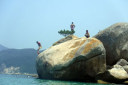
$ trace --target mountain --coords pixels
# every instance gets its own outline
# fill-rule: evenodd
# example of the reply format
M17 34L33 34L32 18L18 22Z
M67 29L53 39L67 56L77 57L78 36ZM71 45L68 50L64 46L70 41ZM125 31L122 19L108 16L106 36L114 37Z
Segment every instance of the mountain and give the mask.
M36 73L36 68L35 64L36 62L37 50L33 49L6 49L8 50L4 50L0 51L0 71L2 71L11 72L8 70L16 70L16 68L20 68L18 69L20 73L29 73L31 74ZM7 68L9 69L6 69Z
M8 49L8 48L0 44L0 51Z

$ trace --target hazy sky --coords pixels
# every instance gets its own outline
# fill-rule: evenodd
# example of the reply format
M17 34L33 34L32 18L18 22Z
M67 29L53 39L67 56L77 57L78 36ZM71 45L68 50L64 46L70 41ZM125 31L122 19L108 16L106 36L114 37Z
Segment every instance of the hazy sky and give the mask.
M75 30L76 31L75 35L79 37L83 37L85 33L86 29L88 29L90 33L91 36L93 36L99 32L99 30L102 30L108 27L113 24L120 22L128 22L128 0L0 0L0 44L1 44L9 48L16 48L20 49L25 48L33 48L37 49L38 47L36 43L36 41L40 41L42 45L43 49L45 49L49 47L56 41L64 37L60 35L59 36L58 31L62 29L70 30L70 25L72 21L76 25Z

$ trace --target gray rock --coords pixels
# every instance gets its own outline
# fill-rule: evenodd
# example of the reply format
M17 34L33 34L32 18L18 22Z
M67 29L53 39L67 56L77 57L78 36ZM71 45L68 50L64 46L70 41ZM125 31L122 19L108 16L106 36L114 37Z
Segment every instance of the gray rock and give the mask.
M123 66L128 65L128 62L124 59L120 59L116 64L117 65L119 65Z
M118 60L122 58L128 60L128 23L118 23L116 24L115 24L100 32L96 35L94 37L100 40L103 44L106 50L106 61L107 65L114 65Z
M124 82L128 81L128 67L127 63L128 63L126 60L122 59L120 59L116 64L112 66L112 68L107 70L103 73L99 73L96 78L98 82L100 80L107 82L114 83L126 83Z
M124 65L126 66L123 66L124 70L128 73L128 65Z
M107 70L103 73L99 73L96 77L97 82L99 80L101 80L107 82L114 83L118 83L119 84L123 83L128 80L128 74L127 73L122 66L118 65L114 65L112 69Z
M125 59L121 59L115 64L118 65L122 66L124 70L128 73L128 63Z

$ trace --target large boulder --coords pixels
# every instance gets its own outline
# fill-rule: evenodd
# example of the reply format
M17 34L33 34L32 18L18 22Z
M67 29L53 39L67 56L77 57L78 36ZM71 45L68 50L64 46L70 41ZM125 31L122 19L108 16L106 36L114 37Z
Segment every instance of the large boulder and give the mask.
M111 65L111 66L115 64L118 60L122 58L128 60L128 23L118 23L116 24L115 24L100 32L96 35L94 37L100 40L103 44L106 50L106 61L107 65Z
M104 72L106 69L106 53L103 45L100 41L95 38L88 38L82 37L84 38L77 38L66 41L62 43L57 44L59 45L52 46L38 55L36 62L37 72L39 76L39 78L52 79L73 80L85 81L90 79L94 79L98 72Z

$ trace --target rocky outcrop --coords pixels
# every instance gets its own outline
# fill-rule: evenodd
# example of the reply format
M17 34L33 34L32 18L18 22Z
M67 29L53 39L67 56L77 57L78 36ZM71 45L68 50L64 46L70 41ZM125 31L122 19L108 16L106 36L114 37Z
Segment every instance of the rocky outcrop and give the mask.
M115 83L119 83L117 84L121 83L119 84L123 83L127 83L125 82L128 81L128 71L127 73L128 69L127 67L128 67L127 63L128 63L126 60L122 59L118 61L113 67L113 68L107 70L103 73L99 73L97 76L97 80L100 84L99 80L101 80L106 82Z
M66 37L61 39L61 40L58 41L53 44L53 46L63 43L69 40L75 39L79 38L73 35L70 35Z
M100 32L95 36L94 37L100 40L103 44L106 50L106 61L107 65L111 65L111 66L115 64L118 60L122 58L128 60L128 23L118 23L116 24L115 24Z
M38 55L36 62L37 74L38 72L39 78L52 79L72 80L86 81L87 80L94 79L96 75L100 72L104 72L106 69L106 57L105 50L103 45L100 41L95 38L88 38L82 37L84 38L80 38L70 39L62 43L57 44L53 46L52 46Z
M118 65L124 66L128 65L128 63L125 59L121 59L115 64Z

